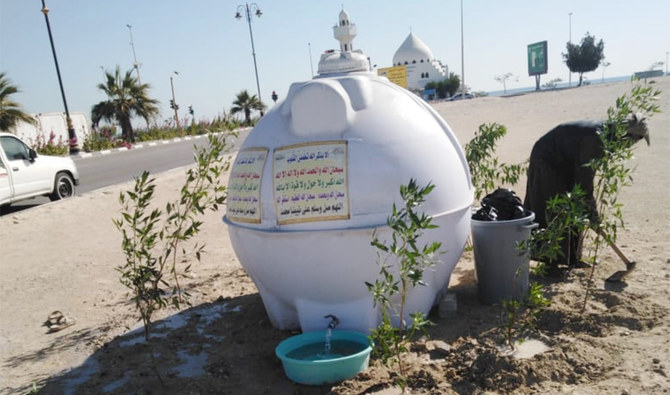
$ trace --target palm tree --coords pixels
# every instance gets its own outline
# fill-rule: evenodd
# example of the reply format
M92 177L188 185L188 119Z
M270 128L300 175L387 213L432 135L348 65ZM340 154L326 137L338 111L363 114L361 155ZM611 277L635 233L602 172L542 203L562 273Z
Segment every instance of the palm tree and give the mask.
M250 126L251 123L251 111L254 110L260 111L262 116L262 112L265 107L265 105L258 99L256 95L251 95L245 90L244 90L237 94L236 99L233 103L233 107L231 109L231 113L235 114L239 112L244 112L245 116L245 123Z
M10 95L20 92L17 87L11 84L11 81L6 77L4 72L0 74L0 131L6 131L15 126L21 121L33 124L35 123L35 119L23 111L20 104L11 100Z
M118 122L121 127L123 140L131 142L135 142L135 137L131 121L132 117L137 116L141 117L148 122L152 118L159 114L158 101L149 97L148 92L151 87L147 84L138 83L138 79L132 76L133 70L126 71L122 77L119 67L117 66L114 73L105 72L106 78L106 84L99 84L98 88L105 92L108 97L108 100L100 102L93 106L91 113L92 122L95 128L101 120Z

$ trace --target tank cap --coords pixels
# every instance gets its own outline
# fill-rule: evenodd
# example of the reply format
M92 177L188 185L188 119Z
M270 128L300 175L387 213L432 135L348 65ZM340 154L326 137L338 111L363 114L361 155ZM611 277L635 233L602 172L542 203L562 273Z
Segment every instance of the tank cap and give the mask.
M356 51L352 52L344 52L332 50L321 55L318 67L318 75L363 71L369 71L369 63L367 57L361 52Z

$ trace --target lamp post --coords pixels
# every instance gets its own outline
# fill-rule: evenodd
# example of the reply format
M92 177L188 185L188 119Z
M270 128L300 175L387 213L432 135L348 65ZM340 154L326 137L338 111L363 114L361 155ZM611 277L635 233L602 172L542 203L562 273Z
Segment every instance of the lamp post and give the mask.
M178 109L179 107L176 101L174 89L173 79L173 75L177 75L180 74L176 71L173 71L171 75L170 76L171 89L172 95L172 104L171 106L174 110L177 129L180 129L180 125L178 115Z
M141 80L139 70L139 63L137 62L135 50L133 37L132 32L132 26L129 24L125 25L129 28L130 38L130 44L132 48L134 60L133 68L135 68L138 79L138 82L141 86Z
M70 117L60 72L54 44L49 22L48 15L49 10L45 4L45 0L42 0L42 8L41 10L44 15L48 32L51 47L58 79L66 116L66 121L68 133L69 145L69 152L73 154L78 152L77 141L76 134Z
M311 47L311 43L308 42L309 57L310 61L310 68L311 74L310 78L312 78L314 77L313 68L312 56Z
M251 42L252 50L252 54L254 62L255 75L257 87L258 97L262 104L261 92L259 82L257 66L256 58L255 49L252 30L251 23L251 19L252 13L260 18L262 14L262 12L256 3L252 3L250 4L246 3L243 5L238 5L235 17L237 19L243 18L241 12L245 12L246 18L248 23ZM261 116L263 116L263 110L261 110Z
M461 99L464 100L466 91L465 85L465 81L464 58L464 42L463 15L463 0L461 0L460 4L461 18L461 65L462 69L461 94Z
M571 45L571 18L573 13L571 12L567 15L569 15L569 42ZM571 72L569 68L569 85L567 86L571 87Z

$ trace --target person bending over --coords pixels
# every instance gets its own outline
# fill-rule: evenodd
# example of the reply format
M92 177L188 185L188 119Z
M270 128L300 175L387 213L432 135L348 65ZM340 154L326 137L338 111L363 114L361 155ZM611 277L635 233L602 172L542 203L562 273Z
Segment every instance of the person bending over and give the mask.
M548 200L560 194L571 192L576 184L584 191L591 224L600 223L593 192L595 171L588 165L591 160L602 158L604 151L601 135L607 138L615 138L614 128L601 121L583 120L558 125L541 137L532 148L527 176L527 184L524 205L525 209L533 211L540 228L547 228L546 208ZM550 273L557 271L559 262L572 267L583 267L588 266L581 261L580 235L570 237L572 231L566 228L561 246L563 254L559 261L548 261ZM632 144L644 138L649 146L648 129L644 118L638 114L631 114L626 121L627 132L622 138L628 140Z

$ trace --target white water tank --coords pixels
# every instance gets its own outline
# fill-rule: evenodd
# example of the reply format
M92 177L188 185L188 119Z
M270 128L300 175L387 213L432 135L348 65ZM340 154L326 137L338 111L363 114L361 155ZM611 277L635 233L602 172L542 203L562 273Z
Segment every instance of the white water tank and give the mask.
M408 295L406 312L422 311L427 314L448 286L450 276L463 251L469 231L473 192L466 160L457 139L445 121L424 101L412 93L367 70L367 60L361 53L333 51L322 56L317 77L310 81L293 83L287 96L263 117L245 140L232 167L228 189L227 212L224 217L237 258L258 288L271 322L279 329L324 330L329 322L325 315L336 315L340 322L338 328L366 332L377 326L380 316L365 282L373 283L379 276L378 250L370 244L375 229L380 240L390 240L391 232L386 223L394 204L402 206L399 188L413 178L422 186L432 183L436 186L420 210L431 216L437 228L427 232L420 243L443 242L437 264L423 273L426 285L413 288Z

